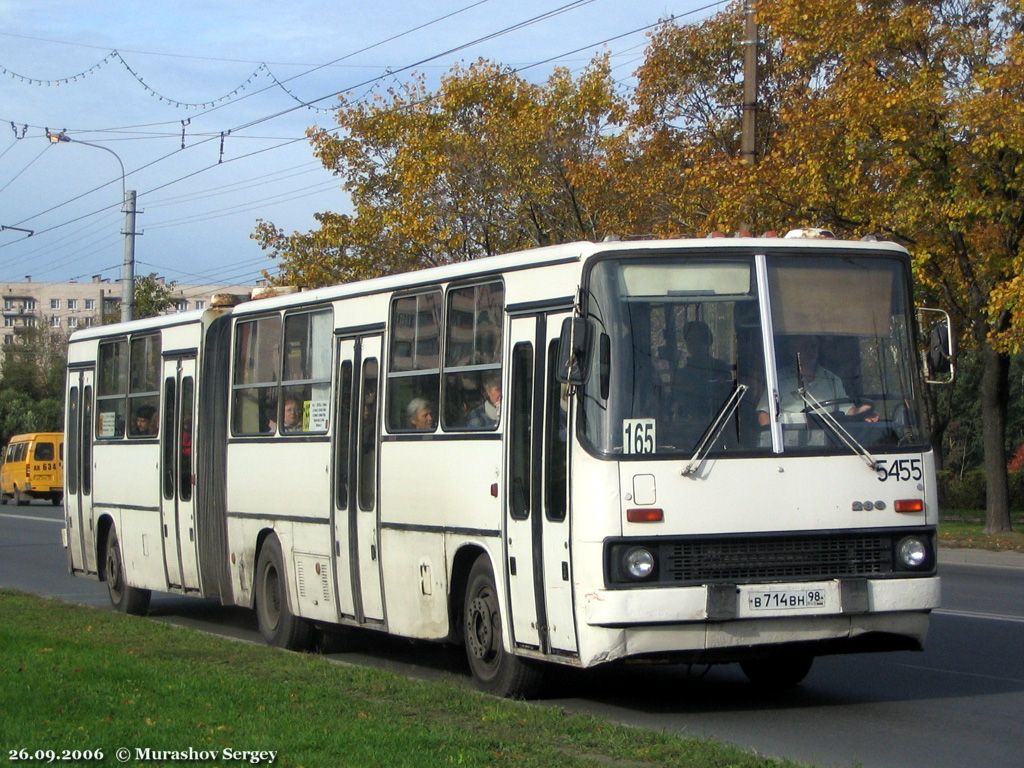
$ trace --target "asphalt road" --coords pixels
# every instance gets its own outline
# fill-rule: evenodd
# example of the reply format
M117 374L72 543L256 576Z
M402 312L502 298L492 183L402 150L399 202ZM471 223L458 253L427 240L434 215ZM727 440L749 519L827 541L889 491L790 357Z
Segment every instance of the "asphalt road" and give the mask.
M940 559L943 582L943 608L934 615L925 652L821 657L801 688L781 694L757 693L734 665L693 669L678 666L624 667L586 672L560 671L551 677L544 702L643 727L727 741L767 754L828 766L876 768L949 767L1022 768L1024 757L1024 556L998 558L951 552ZM95 606L108 606L105 584L69 576L60 539L61 509L37 503L26 507L0 507L0 585ZM381 667L416 677L447 677L465 683L469 677L460 654L451 649L365 634L333 658ZM151 611L153 618L259 642L253 615L248 611L170 595L154 595Z

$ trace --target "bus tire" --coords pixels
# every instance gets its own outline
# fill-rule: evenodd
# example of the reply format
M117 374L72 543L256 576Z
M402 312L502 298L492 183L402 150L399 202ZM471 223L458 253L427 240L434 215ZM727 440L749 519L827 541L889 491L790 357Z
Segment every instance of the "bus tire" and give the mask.
M473 564L468 578L463 613L463 634L467 659L476 684L483 691L505 698L529 698L536 695L542 682L542 671L536 663L525 660L506 651L503 644L501 610L492 570L486 555L480 555Z
M137 615L145 615L151 599L151 591L147 589L141 589L130 586L126 583L123 567L123 562L115 529L111 527L107 540L105 562L105 577L112 606L118 611L126 614Z
M283 566L283 557L279 541L274 535L270 535L264 542L260 552L256 573L255 596L259 629L266 642L273 646L291 650L309 650L312 640L312 626L308 621L295 615L289 608L286 581L286 572Z
M16 506L23 506L27 504L28 500L21 490L21 489L15 486L14 493L14 502Z
M741 668L748 680L757 687L772 690L782 690L794 687L801 683L809 672L813 663L814 657L809 654L800 654L753 659L740 662Z
M50 501L53 506L58 506L62 503L63 497L61 493L54 492L51 496Z

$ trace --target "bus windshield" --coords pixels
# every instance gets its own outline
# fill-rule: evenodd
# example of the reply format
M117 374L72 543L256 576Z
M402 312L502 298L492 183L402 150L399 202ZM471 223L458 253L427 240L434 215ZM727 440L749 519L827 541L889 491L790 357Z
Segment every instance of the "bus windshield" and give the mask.
M605 259L596 263L588 276L586 313L592 329L591 365L581 401L581 434L588 447L600 454L623 455L649 454L690 456L700 446L710 446L710 455L757 455L781 452L845 453L850 450L828 421L838 421L856 441L871 451L897 450L925 444L917 386L905 268L899 259L831 251L811 254L770 254L762 260L763 279L758 280L756 257L726 253L720 256L680 257L668 253ZM779 423L782 444L773 446L772 421Z

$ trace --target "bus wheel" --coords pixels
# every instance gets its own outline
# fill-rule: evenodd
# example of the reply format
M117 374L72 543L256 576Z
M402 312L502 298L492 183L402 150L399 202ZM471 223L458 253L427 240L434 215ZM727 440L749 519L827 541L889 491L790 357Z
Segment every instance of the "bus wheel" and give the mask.
M813 663L814 656L808 654L804 655L780 656L747 660L739 663L748 680L756 686L767 689L781 690L793 687L802 682L809 672Z
M59 506L62 501L62 494L58 493L53 493L51 496L51 504L54 506Z
M28 500L21 490L16 486L14 490L14 501L16 506L22 506L27 504Z
M309 622L293 614L289 608L286 587L286 572L283 567L283 558L279 541L272 535L266 539L261 549L256 572L255 594L257 615L260 632L268 644L291 650L309 650L312 638L312 628Z
M105 561L106 565L105 574L110 599L114 608L123 613L135 615L144 615L148 608L151 597L151 590L133 588L126 583L123 568L119 544L115 529L111 528L107 541Z
M466 654L471 671L479 688L494 695L510 698L527 698L537 694L542 680L542 672L539 666L507 652L503 647L501 613L492 571L486 556L480 555L472 567L468 580L464 608L464 637Z

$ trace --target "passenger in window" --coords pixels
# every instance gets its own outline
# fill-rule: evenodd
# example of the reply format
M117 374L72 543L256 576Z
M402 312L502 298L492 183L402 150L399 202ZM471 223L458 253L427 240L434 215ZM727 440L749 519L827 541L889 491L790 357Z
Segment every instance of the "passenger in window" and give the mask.
M293 431L301 431L303 427L302 425L303 405L296 397L287 397L284 402L283 407L283 422L282 431L286 432Z
M730 364L711 355L711 349L713 342L713 335L708 325L701 321L691 321L684 324L683 335L686 346L687 356L685 368L705 373L704 378L710 380L720 380L731 378L732 368Z
M303 406L299 399L293 396L289 396L284 399L281 429L282 433L289 432L302 431L303 427L302 424ZM276 420L271 419L269 423L271 431L276 430L277 426Z
M434 429L435 421L433 407L426 399L417 397L410 401L406 409L406 413L410 427L415 430L430 431Z
M782 413L800 413L808 407L798 390L802 384L809 395L826 406L826 410L835 412L840 405L850 405L845 412L848 416L861 415L865 421L878 421L878 414L873 412L873 406L868 402L854 403L848 396L841 378L818 364L820 345L817 336L794 336L787 343L787 353L778 367L779 379L779 408ZM764 393L758 405L758 421L761 426L768 426L770 422L768 399L768 393Z
M142 405L137 408L135 413L133 434L140 436L151 436L157 434L157 429L156 412L154 407L150 405Z
M491 428L497 425L500 414L502 395L500 375L496 373L489 373L484 376L482 383L482 389L485 400L468 414L466 424L467 428L482 429Z
M710 421L728 398L734 386L732 365L711 355L713 335L708 325L701 321L691 321L684 324L683 333L687 355L685 364L672 375L672 401L671 406L672 420L678 426L680 434L676 439L681 439L688 446L695 442L708 426Z

